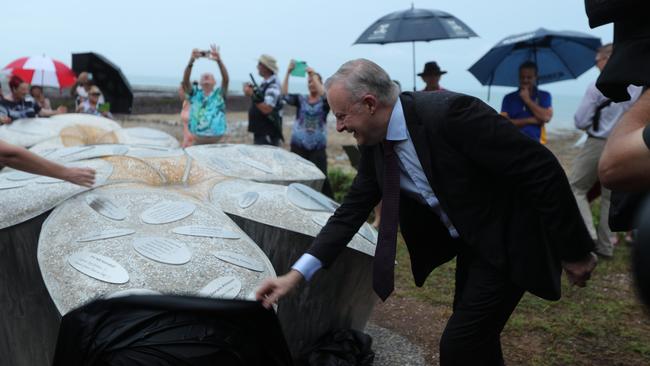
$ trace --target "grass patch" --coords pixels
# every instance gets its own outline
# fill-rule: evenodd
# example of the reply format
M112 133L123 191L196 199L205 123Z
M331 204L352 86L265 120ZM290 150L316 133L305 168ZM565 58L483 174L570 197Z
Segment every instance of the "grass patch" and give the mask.
M527 293L511 317L502 335L503 348L508 364L541 365L635 365L650 364L650 323L649 318L635 296L629 276L629 262L630 250L628 246L618 246L613 260L601 260L587 288L583 289L572 287L563 278L562 299L556 302L547 301ZM400 236L397 253L396 284L402 296L413 298L431 305L451 308L454 292L455 274L455 260L435 269L422 288L417 288L413 282L407 250Z
M526 293L501 334L506 361L511 365L650 365L650 318L637 299L630 278L630 247L624 244L615 247L614 257L610 260L601 260L587 288L580 289L569 286L564 277L562 287L562 300L554 302L547 301ZM399 294L394 295L411 298L434 306L447 307L450 313L454 294L455 274L455 259L433 271L421 289L413 284L408 252L400 235L397 249L396 286L399 290ZM351 185L354 175L333 167L329 175L335 194L336 200L340 202ZM600 215L599 204L597 199L592 206L593 219L597 224Z

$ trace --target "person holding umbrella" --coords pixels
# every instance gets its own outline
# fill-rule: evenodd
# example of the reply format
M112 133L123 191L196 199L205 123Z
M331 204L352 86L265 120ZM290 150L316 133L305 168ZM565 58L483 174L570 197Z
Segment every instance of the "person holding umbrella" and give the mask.
M8 97L0 101L0 124L9 124L18 119L24 118L47 117L58 114L66 113L67 109L62 105L56 110L47 110L43 109L31 99L25 99L29 92L29 85L17 76L12 76L9 82L11 93Z
M544 125L551 120L553 113L551 103L551 94L537 88L537 79L538 69L536 64L531 61L526 61L519 66L519 89L505 96L502 103L501 113L511 121L525 135L543 144L546 144L546 135Z
M442 75L446 74L447 72L440 69L436 61L432 61L426 63L423 71L417 75L422 78L426 85L423 91L435 91L444 90L439 84Z

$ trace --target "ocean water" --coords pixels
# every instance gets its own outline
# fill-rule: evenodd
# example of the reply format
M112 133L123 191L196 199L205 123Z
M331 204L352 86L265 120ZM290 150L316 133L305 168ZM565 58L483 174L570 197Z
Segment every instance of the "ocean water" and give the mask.
M575 131L573 120L573 116L581 100L582 95L552 94L553 118L547 125L547 130L553 132L559 133L569 131ZM136 90L152 88L156 89L167 90L175 92L180 83L180 79L175 77L130 76L128 77L131 84ZM493 107L495 110L500 111L502 98L508 93L515 89L503 91L504 88L493 88L491 91L489 101L487 97L488 92L486 88L479 90L452 90L477 97ZM293 79L289 85L289 90L294 93L307 93L307 86L305 81ZM246 80L231 79L230 83L229 92L234 95L239 95L243 94L242 89L243 83L250 81ZM257 77L257 83L261 82L261 78Z

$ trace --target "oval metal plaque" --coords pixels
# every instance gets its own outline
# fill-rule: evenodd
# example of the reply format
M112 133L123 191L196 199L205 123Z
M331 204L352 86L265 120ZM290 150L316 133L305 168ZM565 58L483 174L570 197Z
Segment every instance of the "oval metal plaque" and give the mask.
M232 299L236 297L241 290L242 285L240 280L234 277L230 276L223 276L225 277L220 277L212 281L197 293L201 296L225 299Z
M34 174L21 171L16 171L14 172L10 172L3 176L8 180L13 181L21 181L33 179L39 177L39 175Z
M80 153L84 151L92 150L96 147L92 146L75 146L63 148L56 151L53 156L55 158L61 159L62 158L68 158L76 154Z
M133 245L134 249L143 256L161 263L178 265L188 263L192 256L190 251L184 243L172 239L161 237L142 237L134 240Z
M3 181L5 182L0 182L0 190L5 190L18 188L26 186L26 185L30 183L23 181Z
M223 173L228 171L232 168L231 164L227 161L217 157L213 157L210 161L212 167Z
M68 257L68 262L73 268L86 275L107 283L122 284L129 281L129 276L127 271L118 263L111 258L101 255L95 253L82 251L74 253Z
M287 189L287 197L290 202L300 208L307 210L318 211L333 212L338 208L339 204L329 198L321 193L303 184L297 183L291 183Z
M240 239L241 237L238 233L231 231L215 227L203 226L183 226L172 229L172 232L182 235L204 237L218 238L229 239Z
M98 232L92 233L78 239L77 238L77 242L87 242L108 239L118 237L126 236L135 233L135 230L129 229L108 229Z
M259 197L259 193L250 191L252 192L247 192L245 193L239 198L238 203L240 207L244 209L249 207L255 203Z
M125 219L129 213L124 209L117 205L107 197L97 195L93 194L86 195L86 203L94 210L103 216L111 219L120 221Z
M34 182L41 184L50 184L63 183L66 181L57 178L49 177L40 177Z
M247 158L242 160L244 163L267 174L271 174L274 173L273 169L267 165L263 163L256 160L249 158Z
M229 251L218 251L213 253L214 256L221 260L238 266L244 268L254 271L259 272L263 272L265 267L262 262L260 262L253 258L237 253Z
M169 140L170 136L163 132L155 129L143 127L135 127L131 128L123 129L129 136L141 139L156 140L160 141L163 140Z
M141 215L142 221L148 224L165 224L183 219L191 215L196 210L196 205L189 202L168 201L164 201L155 205L144 211Z
M326 214L322 213L324 214L318 214L312 217L312 221L319 225L320 227L325 226L327 222L331 216L330 214Z
M157 291L148 289L140 288L132 288L130 289L122 290L114 292L105 296L108 299L122 297L137 295L161 295L161 293Z
M366 239L370 242L374 244L378 243L377 242L378 235L376 231L368 223L364 223L361 227L358 232L359 235Z

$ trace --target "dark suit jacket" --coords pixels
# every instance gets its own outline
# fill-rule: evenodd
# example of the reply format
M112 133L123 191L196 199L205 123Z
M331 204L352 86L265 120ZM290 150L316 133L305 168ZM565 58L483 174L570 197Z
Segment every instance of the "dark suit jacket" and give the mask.
M539 143L521 134L515 126L480 100L466 95L443 91L434 93L404 93L400 96L409 133L430 186L464 241L492 265L508 274L512 281L535 295L551 300L560 299L561 260L572 261L584 258L594 246L580 215L564 171L552 153ZM315 240L308 252L321 260L325 269L330 265L366 219L370 211L381 199L383 161L381 144L361 147L362 155L357 177L344 201ZM459 243L451 237L436 214L404 194L400 195L400 219L401 231L409 251L416 285L421 286L433 269L456 256Z

